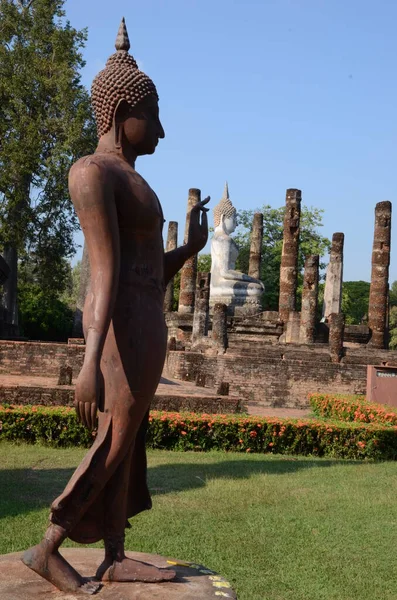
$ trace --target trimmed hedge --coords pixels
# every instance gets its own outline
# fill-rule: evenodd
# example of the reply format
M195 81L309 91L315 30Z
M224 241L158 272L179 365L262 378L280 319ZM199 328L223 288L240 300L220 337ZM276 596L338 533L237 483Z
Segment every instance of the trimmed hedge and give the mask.
M363 458L397 460L397 426L383 426L379 424L367 424L319 421L314 419L294 419L260 418L229 415L207 415L168 413L153 411L150 417L147 445L151 448L186 451L191 450L197 451L216 450L228 451L326 456L338 458L363 459ZM0 407L0 439L13 441L36 442L44 443L55 447L76 446L89 446L95 434L88 431L78 422L73 408L31 407L22 406Z
M348 422L375 423L392 426L397 425L397 410L389 406L366 402L365 396L353 396L331 395L313 394L309 396L310 404L316 416L328 419L333 419Z

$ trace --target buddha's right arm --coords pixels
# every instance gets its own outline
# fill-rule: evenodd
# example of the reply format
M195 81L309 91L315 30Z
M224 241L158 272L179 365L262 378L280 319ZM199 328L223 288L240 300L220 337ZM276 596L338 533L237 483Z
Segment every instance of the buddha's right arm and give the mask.
M69 190L84 234L89 256L91 275L91 286L86 305L89 321L85 321L86 333L86 342L85 365L99 367L100 361L105 340L110 323L117 293L120 265L120 250L118 220L113 190L108 180L101 170L101 167L94 163L78 163L71 171L69 177Z
M239 271L228 269L227 271L226 269L221 271L221 276L226 280L231 280L248 282L259 283L259 280L256 279Z

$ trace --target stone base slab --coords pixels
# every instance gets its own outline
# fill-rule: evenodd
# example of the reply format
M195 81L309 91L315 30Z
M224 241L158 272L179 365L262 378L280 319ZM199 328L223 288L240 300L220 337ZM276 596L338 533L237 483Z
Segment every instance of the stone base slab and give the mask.
M217 574L201 565L167 558L157 555L134 552L128 552L127 556L136 560L146 562L161 568L170 568L176 571L177 577L174 581L156 584L140 583L105 583L98 593L92 596L82 593L62 593L51 584L26 567L20 560L22 553L15 553L0 556L0 600L86 600L91 597L104 600L215 600L225 598L237 600L236 595L227 581ZM99 549L73 548L65 548L60 551L69 563L84 577L93 577L99 564L103 559L103 550Z

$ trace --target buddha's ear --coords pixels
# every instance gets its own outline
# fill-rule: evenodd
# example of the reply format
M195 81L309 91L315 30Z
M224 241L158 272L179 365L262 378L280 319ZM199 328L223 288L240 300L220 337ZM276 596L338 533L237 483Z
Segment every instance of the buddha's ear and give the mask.
M125 121L129 114L131 109L131 107L128 102L124 99L120 99L117 105L114 112L114 122L115 124L119 124Z
M126 119L129 111L130 107L126 100L120 99L115 109L113 119L113 124L115 139L115 144L116 148L120 149L122 141L122 134L123 130L122 125Z

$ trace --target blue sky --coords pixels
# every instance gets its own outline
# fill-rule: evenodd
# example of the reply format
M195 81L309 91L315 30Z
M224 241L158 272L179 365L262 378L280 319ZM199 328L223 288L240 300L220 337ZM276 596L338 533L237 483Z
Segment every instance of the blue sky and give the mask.
M229 182L230 196L237 209L257 208L266 203L274 207L283 206L287 187L301 188L304 205L325 209L323 233L329 237L338 230L345 233L345 280L370 278L375 203L384 200L394 201L397 130L397 84L395 64L397 53L397 3L393 0L148 0L138 2L128 0L66 0L66 15L76 28L88 27L88 41L84 54L87 63L82 77L87 88L114 49L114 42L121 17L125 16L130 36L131 52L156 85L160 96L160 112L166 133L154 156L140 158L137 168L160 197L166 220L177 220L182 243L188 187L199 187L204 195L211 195L213 207L221 196L225 179ZM392 245L390 281L397 279L397 249Z

